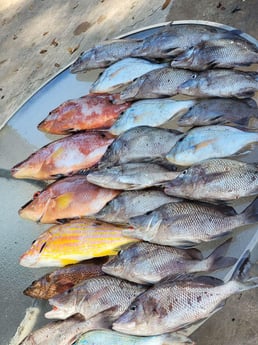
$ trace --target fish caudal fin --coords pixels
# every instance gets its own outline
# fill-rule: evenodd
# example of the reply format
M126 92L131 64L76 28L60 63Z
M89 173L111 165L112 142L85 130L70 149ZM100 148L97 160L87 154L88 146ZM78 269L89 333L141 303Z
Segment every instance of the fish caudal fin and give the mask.
M237 259L233 257L225 257L225 253L226 253L229 247L232 240L232 238L230 238L219 246L204 260L206 264L206 270L209 272L214 271L234 265L236 263Z
M245 224L252 224L258 222L258 198L256 198L241 214L243 215L245 220Z
M250 257L250 252L248 249L242 256L239 261L234 271L230 280L238 282L239 286L238 287L238 292L249 290L258 287L258 277L248 277L249 272L252 265L251 266Z

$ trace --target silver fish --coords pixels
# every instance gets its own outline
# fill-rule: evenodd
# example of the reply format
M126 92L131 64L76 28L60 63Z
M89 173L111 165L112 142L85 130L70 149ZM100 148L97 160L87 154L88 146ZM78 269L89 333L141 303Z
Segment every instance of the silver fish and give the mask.
M112 308L112 316L114 320L125 311L131 302L141 293L146 289L146 287L125 281L117 278L105 275L103 276L89 279L82 283L75 286L69 290L49 300L50 305L52 305L53 309L45 314L45 318L50 318L65 319L72 315L79 313L87 320L98 314L108 310Z
M88 331L98 328L106 328L112 326L112 318L109 319L108 312L97 315L89 320L85 321L80 315L76 315L66 320L62 321L54 321L33 332L24 339L20 345L72 345L80 336L82 334Z
M171 171L163 167L156 164L146 163L128 163L118 166L110 167L94 171L88 174L87 177L88 182L105 188L109 188L121 190L133 190L142 189L153 186L156 186L168 181L176 178L179 173L174 171Z
M258 132L248 132L233 127L220 125L215 125L211 126L206 126L192 129L183 136L168 153L166 157L170 163L182 166L188 166L206 159L213 158L228 157L244 151L249 152L251 144L258 142Z
M243 39L227 39L223 38L216 40L204 41L190 48L178 56L171 62L171 66L174 67L185 68L193 70L200 71L215 67L222 68L232 68L236 66L248 66L252 64L258 63L258 50L255 45Z
M102 344L111 345L122 345L120 344L127 345L176 345L191 344L193 345L196 344L189 339L181 334L175 333L164 334L156 336L150 337L138 337L124 334L120 333L110 330L93 330L95 331L90 331L86 333L79 338L74 345L104 345Z
M128 39L117 39L113 40L108 40L104 42L98 44L86 51L82 53L72 65L70 69L71 73L84 72L91 69L102 68L106 67L119 60L127 57L132 56L132 53L136 48L141 46L143 42L142 40Z
M233 265L238 260L234 258L224 256L230 244L231 240L228 240L215 249L208 257L204 259L201 252L196 249L181 249L173 247L162 246L145 242L140 242L134 245L120 251L119 254L103 265L102 269L105 273L131 281L142 284L154 284L168 276L169 276L194 272L210 272Z
M127 311L113 323L113 329L120 332L134 335L149 336L177 331L208 317L223 307L226 299L234 294L258 287L258 277L246 279L246 267L249 263L247 256L248 252L240 261L230 281L225 283L219 279L211 277L187 277L172 281L167 281L156 285L137 297L131 304Z
M228 98L233 97L242 98L246 98L254 96L255 92L258 91L258 73L252 72L246 72L234 70L219 69L217 70L209 70L202 72L193 74L188 80L184 82L177 88L177 92L181 94L198 97L223 97Z
M134 81L126 88L120 93L120 98L123 100L131 100L151 98L158 98L168 96L173 96L178 94L178 87L185 82L192 78L195 78L196 74L193 71L181 69L176 69L168 67L164 67L147 73L138 78Z
M171 197L165 194L162 190L156 189L146 189L148 190L132 191L127 191L123 192L117 197L110 202L100 211L93 216L95 218L106 222L124 224L128 224L129 218L137 216L143 214L156 208L164 204L171 202L177 202L181 199Z
M116 138L113 142L107 149L99 163L98 166L100 168L113 166L131 162L146 162L158 159L162 159L165 154L170 150L181 137L182 133L174 130L170 130L145 126L141 126L130 129Z
M169 23L169 24L161 28L155 33L145 38L142 44L135 48L133 55L149 58L170 58L184 52L188 48L192 47L203 41L208 41L213 39L228 38L235 39L239 37L239 31L235 30L229 32L223 29L201 24L177 24Z
M246 163L227 159L211 159L193 165L179 174L177 178L165 185L165 193L175 196L192 199L215 201L220 200L232 200L258 194L258 168L257 164Z
M130 108L123 112L118 119L114 124L109 130L110 133L114 135L119 135L127 130L134 127L146 125L149 126L160 126L174 117L185 113L197 103L193 100L180 101L176 101L171 99L150 99L148 100L144 100L133 103Z
M179 118L177 122L179 126L198 126L218 124L234 124L250 128L258 128L258 110L256 102L252 99L246 99L242 100L234 99L213 98L209 99L198 100L191 108L188 112L184 114Z
M231 232L238 227L258 222L258 199L257 199L241 213L237 214L233 208L225 205L218 206L209 204L188 201L184 201L176 203L171 203L164 205L159 208L144 215L138 216L130 219L130 224L135 228L123 232L124 235L129 236L147 241L164 245L187 247L203 242L211 241L223 237Z
M129 57L121 60L113 64L102 72L97 80L93 84L90 89L91 93L106 93L112 92L125 85L131 82L135 79L148 72L159 68L167 66L167 64L161 64L152 62L142 59Z

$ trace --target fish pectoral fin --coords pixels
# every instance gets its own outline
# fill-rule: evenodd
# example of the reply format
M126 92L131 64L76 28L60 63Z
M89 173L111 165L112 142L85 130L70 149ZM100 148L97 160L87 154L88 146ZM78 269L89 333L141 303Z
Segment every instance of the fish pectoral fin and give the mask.
M199 143L195 145L194 146L194 150L197 151L206 147L216 141L216 139L208 139L210 140L206 140Z
M254 96L255 92L251 89L240 89L239 92L234 95L236 97L241 99L242 98L250 98Z

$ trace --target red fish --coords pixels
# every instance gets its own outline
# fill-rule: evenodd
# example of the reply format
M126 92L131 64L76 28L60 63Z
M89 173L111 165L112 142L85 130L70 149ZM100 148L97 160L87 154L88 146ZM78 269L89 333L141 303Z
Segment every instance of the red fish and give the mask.
M57 223L61 220L79 218L94 214L102 209L106 204L108 202L118 195L121 192L110 189L101 188L87 182L86 176L80 175L75 175L57 181L51 184L41 192L35 194L33 199L23 206L19 211L20 216L24 218L43 223Z
M101 132L86 132L84 133L80 133L57 140L43 147L35 152L22 162L14 166L11 170L12 175L17 178L49 179L73 174L82 169L86 169L92 167L98 162L105 152L107 148L112 142L113 140L112 136L107 133Z
M46 119L45 119L38 125L38 129L42 130L42 131L54 134L65 134L77 131L93 129L103 129L111 127L122 112L126 110L131 104L127 102L122 104L113 104L120 99L120 95L94 94L90 94L80 98L66 101L50 112Z

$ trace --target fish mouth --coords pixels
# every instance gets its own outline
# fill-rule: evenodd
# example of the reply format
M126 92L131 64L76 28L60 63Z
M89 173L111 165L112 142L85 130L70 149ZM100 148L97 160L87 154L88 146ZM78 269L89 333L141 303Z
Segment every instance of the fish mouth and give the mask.
M135 331L136 326L136 322L134 321L128 322L124 322L120 321L119 323L118 321L113 323L112 328L114 330L123 333L131 334L135 334L134 329Z
M70 72L74 74L75 73L81 72L83 68L82 65L83 67L83 61L82 57L78 57L76 61L72 64L70 68Z

